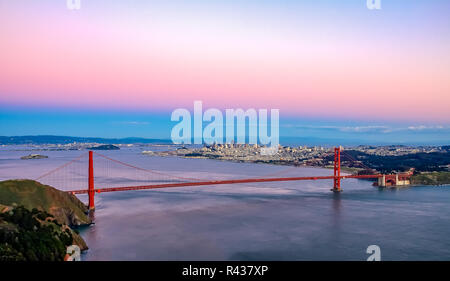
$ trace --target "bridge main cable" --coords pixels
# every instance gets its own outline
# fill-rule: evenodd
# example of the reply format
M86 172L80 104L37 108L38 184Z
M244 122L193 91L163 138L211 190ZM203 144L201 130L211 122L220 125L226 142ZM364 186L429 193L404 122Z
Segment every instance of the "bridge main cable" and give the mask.
M101 154L97 152L94 152L95 154L108 160L127 167L146 172L158 175L163 176L184 180L196 181L200 181L204 179L195 178L192 178L176 176L170 174L164 173L149 169L147 169L135 166L121 161L116 159L111 158L105 155Z
M35 179L37 181L38 181L43 178L49 176L49 175L54 173L72 164L73 163L78 161L85 156L88 155L88 152L86 152L68 162L48 172L42 175Z

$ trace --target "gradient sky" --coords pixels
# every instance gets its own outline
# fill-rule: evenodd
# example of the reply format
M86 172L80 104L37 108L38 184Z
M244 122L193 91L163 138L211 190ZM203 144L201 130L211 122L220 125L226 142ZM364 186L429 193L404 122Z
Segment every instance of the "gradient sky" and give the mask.
M403 142L415 137L423 141L450 142L450 0L382 0L382 10L366 9L366 0L312 0L308 1L256 0L153 1L83 0L81 10L67 10L65 0L15 1L0 0L0 135L51 134L116 137L128 136L169 137L171 127L170 112L179 107L192 108L193 100L203 100L204 107L231 108L279 108L281 121L281 134L285 136L329 138L333 136L370 138L379 139L380 135Z

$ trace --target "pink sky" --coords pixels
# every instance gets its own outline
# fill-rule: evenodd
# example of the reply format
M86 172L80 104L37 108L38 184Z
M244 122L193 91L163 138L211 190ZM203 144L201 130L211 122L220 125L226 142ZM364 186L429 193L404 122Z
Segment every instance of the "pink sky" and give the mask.
M177 10L161 5L148 12L138 9L122 10L117 7L84 6L80 11L67 11L62 5L52 7L46 1L44 6L2 3L0 14L1 50L0 55L0 104L49 105L59 106L117 108L146 110L191 107L194 100L202 100L207 107L278 108L282 114L370 119L412 120L447 123L450 118L450 56L449 27L442 27L442 19L432 11L406 10L397 22L394 11L381 11L379 15L364 9L346 20L347 14L331 13L321 18L302 10L297 18L293 12L282 18L279 13L271 14L262 8L251 14L242 12L233 18L225 11L183 7Z

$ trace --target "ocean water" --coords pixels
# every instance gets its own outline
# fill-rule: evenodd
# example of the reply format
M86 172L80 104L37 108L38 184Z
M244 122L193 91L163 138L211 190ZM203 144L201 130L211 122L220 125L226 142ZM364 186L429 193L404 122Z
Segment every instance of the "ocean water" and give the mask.
M366 260L369 255L365 251L370 244L380 246L382 260L450 260L450 186L419 186L397 189L381 189L373 187L369 180L344 179L342 184L344 192L337 194L330 191L332 184L329 180L315 181L281 182L191 187L105 193L96 194L95 224L80 230L90 249L82 255L82 260ZM292 176L331 175L332 171L325 169L300 167L296 168L261 164L237 163L200 159L185 159L170 157L151 157L140 154L142 150L165 149L160 147L143 148L131 147L115 151L105 151L101 153L115 159L140 167L183 176L211 179L261 177L273 175ZM0 147L0 180L16 178L36 178L86 151L30 151L28 147ZM108 172L108 183L120 185L126 184L135 185L138 175L120 166L110 166ZM23 160L19 158L30 153L49 155L47 159ZM80 200L87 202L87 196L79 195ZM81 186L86 183L79 176ZM141 178L137 181L141 184L146 180Z

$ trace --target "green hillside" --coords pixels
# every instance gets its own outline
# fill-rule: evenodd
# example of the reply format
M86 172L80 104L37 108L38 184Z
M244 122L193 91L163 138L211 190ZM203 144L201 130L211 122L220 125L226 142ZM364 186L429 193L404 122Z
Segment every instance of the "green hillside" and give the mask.
M66 225L59 224L51 215L46 212L35 209L29 210L21 206L11 208L6 212L0 213L0 261L63 261L67 251L67 247L71 245L78 245L81 250L86 250L87 246L80 236Z
M0 182L0 211L7 206L23 206L30 210L34 208L47 212L55 217L59 223L71 226L76 226L88 224L92 223L87 214L87 207L75 196L66 192L60 191L50 186L44 185L32 180L9 180Z
M87 207L75 196L66 192L60 191L50 186L44 185L32 180L10 180L0 182L0 261L62 261L65 256L67 246L78 245L82 251L88 249L87 244L77 232L69 227L91 224L91 221L87 215Z
M439 185L450 184L450 172L440 171L442 172L429 172L425 173L425 172L418 174L414 175L411 179L411 183L417 185Z

